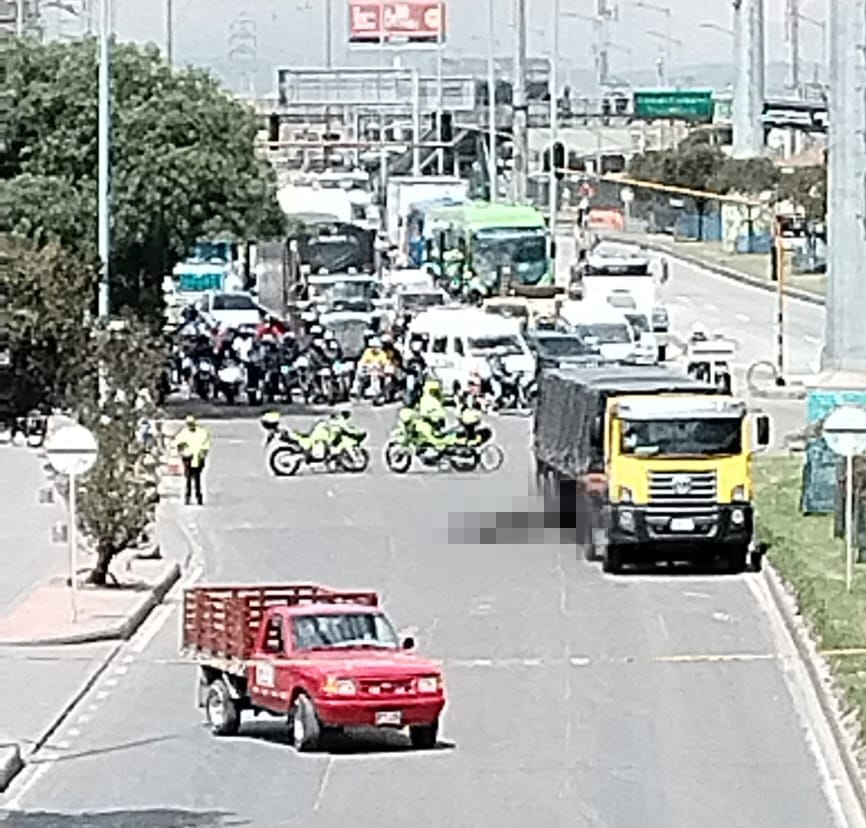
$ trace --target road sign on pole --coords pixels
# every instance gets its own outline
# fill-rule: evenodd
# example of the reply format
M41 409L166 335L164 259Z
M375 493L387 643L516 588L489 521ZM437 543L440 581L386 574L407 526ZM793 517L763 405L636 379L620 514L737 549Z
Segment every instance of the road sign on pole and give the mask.
M846 588L850 592L853 579L854 549L854 457L866 452L866 408L853 405L842 405L833 410L824 421L822 428L822 434L829 448L836 453L846 458L845 524L846 540Z
M73 622L77 621L77 494L76 490L78 477L89 472L97 460L98 446L95 436L87 429L77 424L72 424L61 427L49 437L45 445L45 449L48 461L55 471L69 477L69 553L71 613Z
M641 119L652 120L656 119L679 120L701 123L709 123L713 121L715 106L712 90L635 90L634 95L634 117Z

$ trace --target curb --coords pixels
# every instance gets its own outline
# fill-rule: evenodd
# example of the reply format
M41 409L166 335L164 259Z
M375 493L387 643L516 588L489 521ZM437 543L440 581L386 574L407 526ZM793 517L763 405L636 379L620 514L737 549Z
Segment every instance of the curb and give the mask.
M690 265L704 269L722 277L775 294L778 292L775 286L771 283L748 275L728 267L707 262L698 257L672 249L668 246L650 240L636 239L629 237L621 237L616 234L600 234L600 238L623 244L631 244L644 247L654 252L664 254ZM824 297L809 291L789 287L784 290L784 295L818 306L826 306Z
M0 792L4 792L8 787L10 783L20 772L24 766L19 747L13 743L0 746Z
M851 741L840 723L836 700L827 681L820 674L817 666L818 652L797 611L792 607L791 598L795 598L776 569L764 557L763 573L775 606L782 618L785 627L792 639L798 654L806 670L822 711L840 755L849 782L862 812L866 815L866 788L862 771L852 750Z
M36 647L61 646L118 640L123 641L128 640L181 577L181 566L175 562L139 602L123 621L101 629L73 635L36 639L0 641L0 646L19 647Z

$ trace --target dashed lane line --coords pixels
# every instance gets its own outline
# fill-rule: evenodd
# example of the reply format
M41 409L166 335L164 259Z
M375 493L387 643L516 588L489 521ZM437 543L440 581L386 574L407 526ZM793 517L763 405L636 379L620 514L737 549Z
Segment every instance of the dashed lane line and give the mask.
M437 659L444 669L501 669L528 668L532 669L569 666L580 668L605 665L725 663L742 663L781 660L781 655L772 653L680 653L649 656L630 655L613 657L603 656L572 656L565 658L526 657L498 658ZM136 665L142 667L177 667L188 668L193 666L192 662L180 658L168 659L139 660Z

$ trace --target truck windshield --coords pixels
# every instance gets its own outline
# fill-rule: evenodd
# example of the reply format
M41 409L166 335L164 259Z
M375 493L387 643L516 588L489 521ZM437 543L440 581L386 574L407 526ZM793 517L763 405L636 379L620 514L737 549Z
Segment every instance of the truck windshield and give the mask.
M363 613L330 614L299 616L294 619L295 648L299 650L327 649L357 647L369 647L385 649L397 649L399 645L397 636L389 621L383 614Z
M706 456L739 454L742 450L742 421L736 417L723 419L690 420L628 421L623 423L621 453L627 455L660 456Z

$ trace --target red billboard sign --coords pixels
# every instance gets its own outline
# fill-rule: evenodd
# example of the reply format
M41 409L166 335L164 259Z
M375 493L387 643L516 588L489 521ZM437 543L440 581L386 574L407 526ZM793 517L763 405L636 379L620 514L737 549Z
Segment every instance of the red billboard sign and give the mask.
M384 0L349 0L349 42L356 43L407 42L412 43L435 43L445 40L445 4L439 0L406 0L402 2L388 2Z

